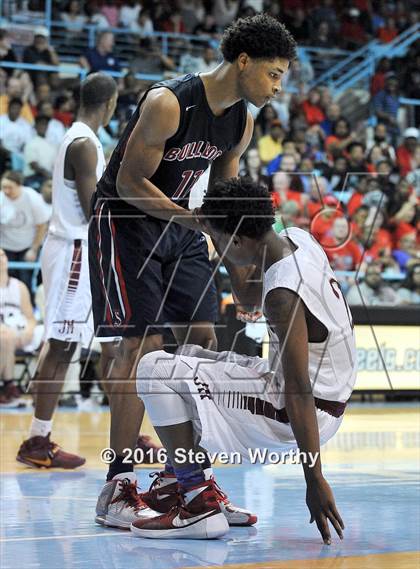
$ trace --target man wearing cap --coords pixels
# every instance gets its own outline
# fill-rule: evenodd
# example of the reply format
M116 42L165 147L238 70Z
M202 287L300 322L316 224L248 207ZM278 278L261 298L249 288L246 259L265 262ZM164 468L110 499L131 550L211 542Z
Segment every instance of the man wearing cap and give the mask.
M415 152L418 145L419 131L417 128L411 127L405 130L403 135L404 139L402 144L398 148L396 152L397 156L397 162L400 172L401 177L405 177L409 173L415 170L417 166L415 156Z
M58 56L54 48L49 43L49 33L47 28L43 26L39 26L34 28L34 34L33 43L24 50L23 57L23 61L26 63L44 65L58 66L60 63ZM35 86L47 77L46 73L41 71L37 71L35 72L30 72L31 78Z

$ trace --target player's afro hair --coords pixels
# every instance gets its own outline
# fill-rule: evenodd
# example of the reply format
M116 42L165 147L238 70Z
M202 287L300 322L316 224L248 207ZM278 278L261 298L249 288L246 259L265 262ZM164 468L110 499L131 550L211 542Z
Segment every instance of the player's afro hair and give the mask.
M94 110L101 105L107 103L117 91L117 84L112 77L103 72L97 72L89 75L82 81L80 88L80 101L82 106L90 110Z
M270 194L266 187L258 184L248 177L240 177L216 182L208 191L204 199L201 212L213 228L229 235L245 236L254 239L260 239L270 230L274 222L273 206Z
M224 32L221 43L221 51L225 60L231 63L242 53L246 53L249 57L254 58L266 59L283 58L291 61L296 58L296 52L297 44L291 33L287 30L285 26L272 17L266 14L259 14L255 16L239 19L232 23Z

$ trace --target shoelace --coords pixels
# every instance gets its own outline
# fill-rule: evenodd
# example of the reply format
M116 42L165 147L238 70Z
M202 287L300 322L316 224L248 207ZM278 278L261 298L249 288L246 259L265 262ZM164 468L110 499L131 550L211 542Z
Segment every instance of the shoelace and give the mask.
M148 493L149 492L151 492L154 486L160 479L164 478L164 471L156 471L149 474L149 478L153 478L153 479L149 487Z
M224 493L215 480L212 476L210 480L211 481L216 494L219 499L226 505L230 503L227 495Z
M132 483L127 480L122 480L122 488L120 494L111 502L113 503L121 501L125 501L128 505L136 510L144 506L144 504L139 495L137 491L137 483L132 481Z

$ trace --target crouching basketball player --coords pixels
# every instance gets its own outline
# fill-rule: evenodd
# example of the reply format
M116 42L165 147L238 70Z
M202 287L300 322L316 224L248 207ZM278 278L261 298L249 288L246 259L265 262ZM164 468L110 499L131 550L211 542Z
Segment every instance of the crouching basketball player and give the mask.
M312 467L302 462L307 488L306 503L326 545L331 542L328 519L341 539L344 526L335 504L332 490L323 476L319 450L338 430L355 381L356 352L350 311L324 252L310 234L298 228L290 228L277 235L272 228L273 214L269 193L246 178L217 182L209 191L201 209L202 218L231 276L234 293L248 310L262 307L267 323L270 340L268 360L243 356L231 352L217 353L194 346L183 346L175 357L162 351L149 353L138 363L137 388L160 438L166 447L174 471L165 474L142 498L152 508L166 500L167 512L157 516L141 518L130 526L135 535L154 538L208 538L222 536L228 529L222 505L216 499L214 481L203 470L195 453L199 444L211 451L240 452L246 461L250 448L266 448L271 451L282 452L298 447L300 451L318 457ZM178 488L180 492L170 505L169 495ZM184 458L191 450L192 458L185 463Z

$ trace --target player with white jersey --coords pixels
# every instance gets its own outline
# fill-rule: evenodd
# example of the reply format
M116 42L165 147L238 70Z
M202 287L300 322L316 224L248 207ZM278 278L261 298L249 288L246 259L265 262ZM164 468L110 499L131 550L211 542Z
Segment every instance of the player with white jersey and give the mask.
M336 507L331 489L322 475L320 449L338 430L356 379L356 350L350 311L324 251L309 233L297 228L286 229L278 236L272 228L273 212L269 193L250 180L238 178L216 183L208 192L201 210L201 218L231 276L233 291L246 311L264 310L269 334L269 358L249 357L230 352L216 353L194 346L183 346L175 356L162 351L147 354L140 361L137 372L137 389L160 438L165 445L183 496L183 501L173 501L172 508L155 519L145 516L132 524L131 531L142 537L208 538L223 535L228 530L222 506L214 500L214 483L199 466L198 444L213 452L239 452L244 460L252 461L252 450L283 452L298 448L306 459L302 463L307 486L306 500L312 520L316 522L325 543L331 543L328 519L341 538L344 526ZM164 496L176 491L174 480L164 476L141 499L154 510Z
M45 342L41 352L34 382L35 394L35 409L28 439L23 442L18 452L17 460L34 467L51 467L74 468L85 463L84 458L64 452L50 440L52 418L64 381L65 376L79 342L88 347L93 336L93 323L91 313L91 299L87 245L90 202L93 193L106 165L103 149L97 135L98 128L108 124L115 111L117 96L117 86L114 80L104 73L96 73L89 76L82 82L80 90L80 108L76 121L67 132L60 146L54 167L52 185L52 197L53 211L47 237L42 250L41 263L45 295Z

